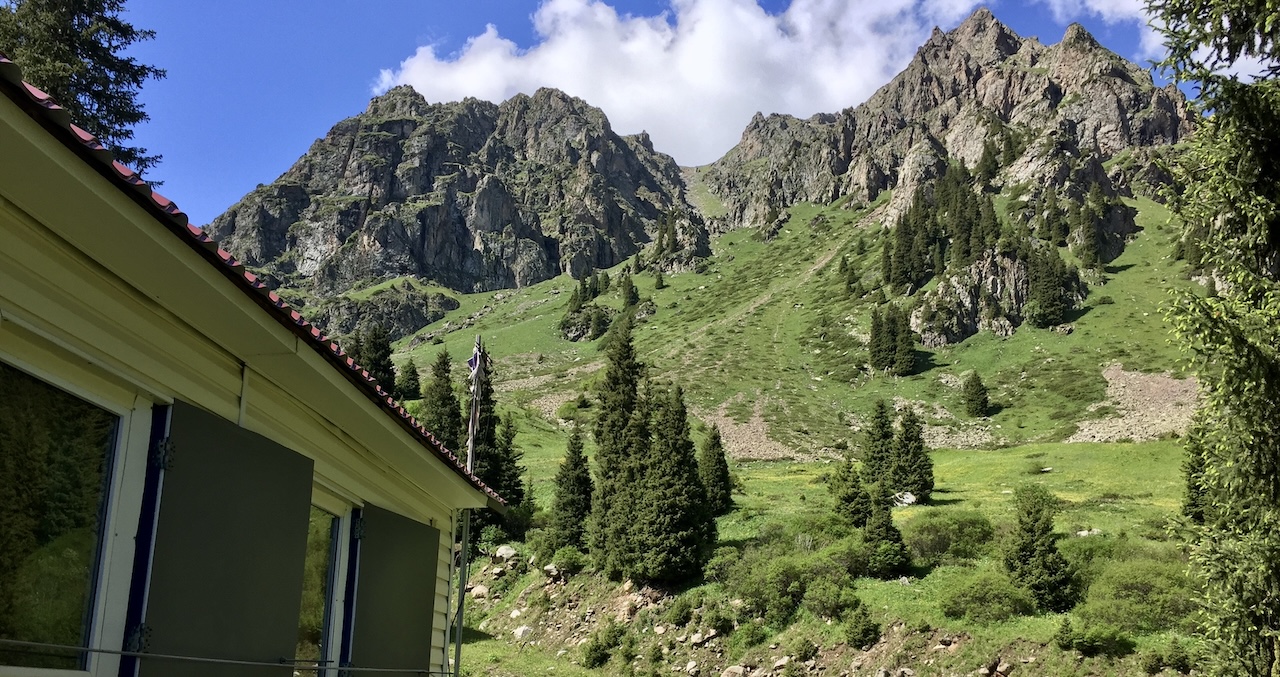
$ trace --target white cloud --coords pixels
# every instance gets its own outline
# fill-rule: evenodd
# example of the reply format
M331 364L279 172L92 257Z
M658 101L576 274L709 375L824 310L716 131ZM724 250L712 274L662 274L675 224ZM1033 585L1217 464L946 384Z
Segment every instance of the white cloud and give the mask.
M682 164L703 164L715 160L734 145L754 112L783 112L805 117L818 112L832 112L860 102L905 66L935 24L954 25L978 4L975 0L878 0L869 3L844 0L794 0L782 15L769 15L753 0L671 0L668 11L658 16L623 15L601 0L546 0L533 15L538 44L524 51L492 27L470 39L456 55L442 55L426 45L394 69L382 71L376 90L409 83L431 101L449 101L471 96L498 101L545 86L557 87L603 109L618 133L649 131L658 149L672 154Z
M977 0L793 0L782 14L770 15L754 0L669 0L667 11L655 16L620 15L606 0L544 0L532 16L537 38L533 47L522 49L492 26L470 40L455 54L443 55L426 45L395 68L382 71L375 89L378 93L398 84L410 84L431 101L451 101L472 96L496 102L546 86L559 88L603 109L618 133L649 132L656 147L686 165L708 164L737 143L742 130L755 112L792 114L803 117L857 105L904 67L935 25L952 27L982 3ZM1110 23L1135 23L1142 27L1140 58L1159 54L1159 40L1147 25L1142 0L1040 0L1061 23L1089 15Z

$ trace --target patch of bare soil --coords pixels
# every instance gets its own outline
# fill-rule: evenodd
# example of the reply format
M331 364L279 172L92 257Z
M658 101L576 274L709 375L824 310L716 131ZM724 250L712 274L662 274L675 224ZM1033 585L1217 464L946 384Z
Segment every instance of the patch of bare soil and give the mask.
M1077 432L1067 439L1068 442L1107 442L1125 440L1141 441L1153 439L1169 433L1184 434L1188 426L1197 403L1197 382L1195 378L1177 379L1167 372L1159 374L1146 374L1134 371L1125 371L1120 363L1113 363L1102 372L1108 383L1106 401L1090 406L1091 411L1107 406L1115 407L1116 415L1108 418L1082 422Z
M732 404L745 398L745 393L740 393L722 404L714 412L694 412L698 417L708 424L717 426L721 433L724 447L728 456L736 459L763 460L795 459L797 455L795 451L769 438L769 427L762 414L768 399L757 390L751 417L745 422L740 422L728 415L728 409Z
M558 374L544 374L522 378L507 380L495 383L494 387L497 392L508 392L534 390L546 385L557 378ZM605 361L595 361L586 364L570 368L564 372L565 376L570 378L587 374L597 371L605 366Z
M538 397L528 404L545 418L553 422L560 422L556 414L560 407L566 403L577 398L577 393L569 391L560 391Z

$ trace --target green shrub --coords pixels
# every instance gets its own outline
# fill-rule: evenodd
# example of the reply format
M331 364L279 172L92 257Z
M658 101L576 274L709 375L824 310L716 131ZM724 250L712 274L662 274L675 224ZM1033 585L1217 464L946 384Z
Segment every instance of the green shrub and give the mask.
M1187 626L1195 609L1194 596L1183 563L1136 559L1109 562L1089 587L1083 604L1077 611L1077 617L1087 624L1113 627L1132 633L1147 633Z
M754 621L742 624L730 637L728 643L731 654L738 655L750 648L765 642L769 636L763 625Z
M903 538L915 561L932 567L945 562L979 557L996 532L990 521L981 512L970 510L945 510L931 508L905 525L903 529Z
M896 542L879 542L870 553L867 565L867 574L874 577L884 579L892 578L906 573L910 565L910 559L904 544Z
M627 634L626 627L613 621L609 621L593 635L591 639L583 648L583 665L589 668L597 668L608 662L614 649L620 646ZM632 658L634 658L634 647L632 647Z
M1069 618L1063 618L1053 638L1054 643L1061 651L1073 651L1076 634Z
M862 648L871 646L879 640L881 633L881 627L871 619L870 615L865 605L859 603L846 614L844 629L846 642L852 647Z
M610 650L594 640L587 643L583 648L583 664L585 668L592 669L599 668L608 662L611 656Z
M827 578L811 581L808 585L802 603L804 607L817 616L826 619L840 619L851 608L859 603L855 594L852 580L846 578L843 582Z
M1073 648L1087 656L1101 655L1111 657L1119 657L1130 654L1134 649L1135 643L1131 637L1122 630L1114 626L1108 625L1093 625L1075 633Z
M1141 669L1145 674L1152 675L1158 674L1163 669L1163 656L1158 652L1148 652L1141 655L1139 659L1139 665Z
M688 624L692 617L693 606L687 596L677 597L665 614L666 621L672 625L682 627Z
M809 638L805 637L800 639L792 648L790 654L793 658L800 662L803 662L815 659L819 652L819 647L814 644Z
M707 580L723 583L727 581L734 566L740 561L741 557L737 548L727 546L715 549L713 555L704 567L704 575Z
M869 569L869 550L860 536L854 536L843 538L822 550L820 554L838 565L851 577L856 578L868 575Z
M575 547L571 546L566 546L557 551L552 557L551 561L553 565L568 577L576 574L583 570L586 566L588 561L587 557Z
M945 595L941 601L941 609L947 617L978 623L992 623L1006 620L1014 616L1030 614L1034 611L1035 603L1026 591L1016 586L1004 575L993 572L984 572L973 577L967 584Z
M1181 643L1176 640L1172 640L1170 646L1164 656L1164 665L1169 668L1183 674L1189 673L1193 667L1193 662L1191 657Z

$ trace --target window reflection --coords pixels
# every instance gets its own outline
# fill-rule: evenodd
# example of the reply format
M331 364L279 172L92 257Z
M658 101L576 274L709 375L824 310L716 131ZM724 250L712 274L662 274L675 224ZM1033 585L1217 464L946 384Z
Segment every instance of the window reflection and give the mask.
M329 603L332 597L333 564L335 555L334 536L337 526L337 517L312 505L310 513L303 586L303 592L298 634L298 643L295 657L302 667L323 660L326 648L327 622L329 615ZM299 674L316 674L309 671L300 671Z
M106 494L107 473L118 417L0 362L0 639L78 646L87 646ZM0 644L0 665L71 669L83 668L84 651L21 648Z

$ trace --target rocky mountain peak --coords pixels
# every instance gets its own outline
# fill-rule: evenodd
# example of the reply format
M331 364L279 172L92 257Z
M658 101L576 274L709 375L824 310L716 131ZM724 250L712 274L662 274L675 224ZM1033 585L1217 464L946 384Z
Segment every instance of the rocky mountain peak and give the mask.
M391 119L398 118L412 118L425 116L429 104L426 99L409 85L399 85L376 97L371 100L366 110L365 115L370 117Z
M1021 37L982 7L949 33L935 30L904 71L855 108L802 120L788 116L755 116L737 146L698 175L729 211L720 228L753 227L768 229L787 206L802 201L826 203L848 194L851 207L870 201L887 188L895 191L885 218L890 221L908 205L917 187L927 186L949 162L960 162L973 170L988 144L1009 145L1019 156L1004 159L997 185L1028 184L1032 197L1048 186L1062 188L1075 177L1089 176L1108 183L1105 172L1090 171L1125 150L1175 143L1191 131L1194 120L1180 91L1155 88L1149 73L1099 45L1080 25L1072 26L1061 43L1047 47L1034 39ZM1106 183L1107 194L1129 190Z

